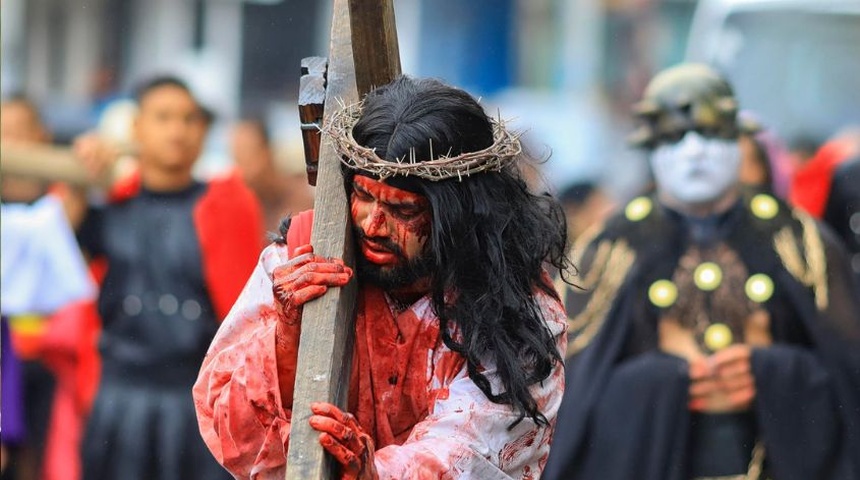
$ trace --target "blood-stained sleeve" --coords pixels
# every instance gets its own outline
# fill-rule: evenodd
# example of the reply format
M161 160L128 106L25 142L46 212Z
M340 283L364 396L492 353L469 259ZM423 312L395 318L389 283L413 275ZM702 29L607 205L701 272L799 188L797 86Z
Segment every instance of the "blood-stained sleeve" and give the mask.
M282 406L278 377L275 347L275 331L278 313L275 309L272 292L271 271L287 257L286 247L273 244L264 250L256 267L240 296L216 334L201 368L193 393L201 435L216 459L239 479L282 479L285 466L287 445L290 431L291 411Z
M471 479L478 480L515 479L530 480L538 478L547 461L558 409L563 395L564 385L563 364L558 362L547 379L531 387L531 392L550 425L538 425L527 417L508 431L508 427L518 418L510 406L491 402L468 376L465 365L450 378L438 378L447 375L443 367L431 372L430 393L436 398L428 416L416 425L404 444L387 446L376 452L375 463L380 480L407 479L420 480L443 479ZM539 298L549 328L556 340L557 349L563 359L566 346L566 317L558 302L542 293ZM434 352L432 365L442 366L446 365L445 355L456 355L447 349ZM492 382L494 392L499 391L499 384L491 366L484 372Z

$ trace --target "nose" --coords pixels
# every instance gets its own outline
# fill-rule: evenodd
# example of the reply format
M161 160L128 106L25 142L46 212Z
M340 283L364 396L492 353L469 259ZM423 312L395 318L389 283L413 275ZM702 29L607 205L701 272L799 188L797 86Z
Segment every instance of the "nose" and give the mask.
M387 237L389 232L388 233L387 217L379 203L374 203L369 214L365 219L362 226L365 233L368 237Z
M692 131L688 131L685 135L681 143L683 152L687 155L694 157L700 157L704 152L704 140L699 133Z

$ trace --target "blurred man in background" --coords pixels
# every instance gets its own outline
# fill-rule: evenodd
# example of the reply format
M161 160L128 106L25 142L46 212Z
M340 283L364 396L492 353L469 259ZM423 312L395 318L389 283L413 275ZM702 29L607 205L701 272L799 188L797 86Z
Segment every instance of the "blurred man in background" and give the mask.
M823 218L843 240L851 255L851 266L860 284L860 155L856 155L842 163L835 171L831 188L830 196Z
M235 125L232 131L232 154L238 171L245 182L254 192L261 204L264 216L264 227L267 232L277 232L280 221L287 216L309 209L313 207L313 193L303 172L296 174L287 174L278 169L275 160L275 154L267 127L259 120L246 119Z
M99 346L103 373L84 439L84 479L205 479L230 478L206 450L196 425L191 388L212 337L240 291L261 250L261 216L254 196L235 174L203 183L193 179L192 169L201 152L210 118L183 82L175 77L157 77L143 84L137 92L138 113L134 121L138 171L113 186L110 203L90 210L81 228L82 245L93 257L106 259L107 269L98 298L98 309L103 325ZM113 163L117 157L94 136L82 137L75 143L78 156L95 171Z
M558 195L566 214L568 231L568 238L571 244L591 227L600 223L608 216L614 207L612 200L608 197L596 182L585 181L568 185Z
M797 174L793 180L790 197L793 204L826 223L840 236L851 255L850 263L855 274L860 282L860 127L854 126L839 132L823 145L818 150L810 159L799 167Z
M0 107L0 138L4 142L9 142L31 144L39 144L50 143L51 138L42 121L38 110L34 104L24 96L14 95L3 101ZM33 202L47 192L48 184L43 181L18 177L3 175L0 183L4 200L18 202Z
M578 255L588 241L586 237L599 230L601 225L614 209L614 203L596 182L583 181L571 184L560 191L558 197L566 215L568 241L572 246L572 255ZM569 312L568 299L569 286L560 272L553 272L554 278L554 285L565 310ZM574 320L568 315L567 320L570 324ZM571 341L576 338L572 336L567 339Z
M759 126L755 132L747 133L741 133L738 138L738 143L741 153L741 161L739 179L743 185L767 193L774 195L784 200L788 197L790 184L794 173L794 166L791 155L783 142L773 130L762 126L759 118L749 111L740 111L739 118L746 123Z
M683 65L662 72L651 81L635 111L642 124L633 142L648 151L657 187L655 196L635 198L592 240L576 265L582 269L581 288L569 290L572 341L566 369L566 389L545 479L682 480L710 478L850 480L860 478L860 434L860 299L842 247L829 230L767 193L745 194L739 183L739 134L753 130L737 116L737 104L728 82L704 65Z
M56 412L64 391L56 385L71 386L73 381L58 368L56 339L74 336L76 326L62 321L60 312L68 312L75 305L95 298L95 290L70 225L70 219L80 220L84 206L66 186L33 179L3 175L0 187L2 202L2 253L0 257L3 327L4 331L2 425L3 462L10 468L2 478L34 479L50 478L48 465L57 463L57 437L75 430L76 415L59 418ZM24 97L16 96L4 101L0 107L0 139L5 144L14 143L22 147L50 142L50 137L34 104ZM14 354L23 359L23 390L11 383L16 378ZM6 335L7 319L11 322L11 335ZM26 433L22 427L16 420L26 420ZM5 449L9 444L16 445L14 453ZM10 336L15 352L5 349L9 344Z

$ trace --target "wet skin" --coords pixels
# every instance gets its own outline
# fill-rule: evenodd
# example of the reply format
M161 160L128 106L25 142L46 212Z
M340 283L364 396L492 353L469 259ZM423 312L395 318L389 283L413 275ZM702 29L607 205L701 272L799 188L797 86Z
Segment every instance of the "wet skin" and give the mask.
M431 217L429 203L424 196L388 185L372 178L356 174L352 182L353 191L350 198L352 219L357 228L358 244L363 256L370 262L380 267L384 271L419 257L423 251L430 232L430 223Z

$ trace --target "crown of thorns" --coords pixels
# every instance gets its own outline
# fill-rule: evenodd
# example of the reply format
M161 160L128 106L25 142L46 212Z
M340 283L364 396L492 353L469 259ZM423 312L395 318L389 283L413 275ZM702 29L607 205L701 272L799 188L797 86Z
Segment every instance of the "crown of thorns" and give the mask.
M344 106L333 115L322 129L323 133L331 138L342 162L349 168L365 171L383 179L394 176L414 176L433 181L455 178L459 180L482 171L498 171L513 161L521 152L520 134L509 131L502 120L490 118L494 139L493 144L482 150L464 153L454 156L446 154L433 158L432 141L430 141L431 159L426 161L418 161L415 157L415 150L411 148L409 154L394 161L387 161L379 157L373 149L358 145L352 134L353 128L362 114L363 101L348 106Z

